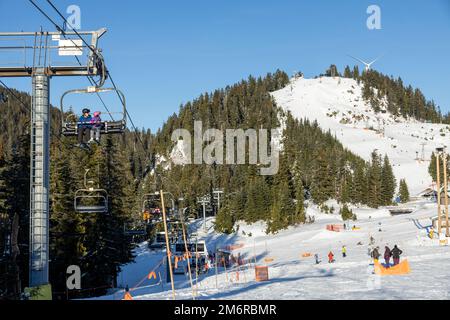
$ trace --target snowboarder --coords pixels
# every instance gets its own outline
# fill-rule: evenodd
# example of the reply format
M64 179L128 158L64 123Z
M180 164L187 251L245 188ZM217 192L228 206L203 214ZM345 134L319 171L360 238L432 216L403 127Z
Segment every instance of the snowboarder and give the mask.
M346 258L347 254L347 250L345 245L343 246L342 247L342 254L343 258Z
M372 257L376 263L377 262L378 262L380 255L379 251L379 247L377 247L373 249L372 253Z
M315 261L316 264L320 264L319 255L317 254L314 255Z
M403 252L395 245L391 252L391 254L393 258L394 266L399 264L400 260L400 256Z
M331 263L335 262L334 257L334 255L332 251L330 251L328 255L328 262Z
M385 263L386 267L389 267L390 265L390 259L392 255L390 248L387 246L385 246L385 251L384 255Z

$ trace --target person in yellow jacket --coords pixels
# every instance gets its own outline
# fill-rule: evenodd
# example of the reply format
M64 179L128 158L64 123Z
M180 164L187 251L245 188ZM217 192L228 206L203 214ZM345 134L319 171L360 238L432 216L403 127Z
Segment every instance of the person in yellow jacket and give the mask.
M433 239L434 237L434 229L432 228L430 228L429 233L428 235L430 239Z
M344 259L347 255L347 250L345 245L343 246L342 247L342 255Z

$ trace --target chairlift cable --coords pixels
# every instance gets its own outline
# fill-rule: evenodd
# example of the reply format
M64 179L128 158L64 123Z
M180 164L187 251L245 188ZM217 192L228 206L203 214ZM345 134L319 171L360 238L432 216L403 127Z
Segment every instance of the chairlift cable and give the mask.
M71 40L75 47L80 48L72 39L68 39L65 31L40 8L33 0L28 1L33 4L33 6L37 8L39 12L41 12L55 27L63 36L67 40ZM86 76L92 86L101 87L106 79L105 76L106 72L106 68L104 68L104 62L103 65L103 69L102 76L101 85L98 85L95 81L92 76ZM96 52L91 47L81 36L76 30L71 27L71 28L75 33L95 55L103 60L100 54ZM110 110L109 110L104 101L101 97L97 91L97 95L103 106L108 113L112 120L115 121L111 114ZM53 4L49 1L50 4L64 20L67 25L67 21L65 18ZM74 56L80 66L82 65L78 57Z
M67 20L61 13L54 5L51 1L47 0L47 1L57 13L63 20L66 26L68 25L83 42L96 56L101 58L103 61L103 57L97 52L91 48L91 47L85 40L71 25ZM101 97L98 92L96 94L106 110L113 121L115 121L110 111ZM99 85L96 83L92 76L86 76L91 84L92 85L96 84L94 86L99 87ZM103 69L102 76L104 77L106 73L106 69L104 67L104 62L103 65ZM81 67L82 65L78 57L75 56L76 60ZM104 81L107 79L103 77L101 86L100 87L103 86ZM64 31L63 35L67 40L67 38ZM59 26L57 28L61 29Z
M77 31L68 23L66 19L61 13L53 4L50 0L46 0L58 14L66 23L66 25L69 25L74 32L91 51L98 57L99 53L95 51ZM65 31L44 12L33 0L28 1L42 14L55 26L58 31L62 33L63 36L67 39ZM146 151L145 147L140 136L137 134L137 130L131 117L127 109L125 109L126 114L128 117L135 132L134 132L144 151ZM109 76L111 82L116 90L118 90L111 76L110 71L104 68L103 81ZM103 100L97 92L97 95L112 119L113 119L111 113L107 107ZM116 91L119 98L123 106L124 105L124 101L118 92ZM92 86L94 81L95 82L92 78L87 76ZM80 47L72 40L72 43L78 48ZM143 173L141 179L145 177L145 173ZM80 65L82 65L77 57L76 57ZM150 170L146 170L147 173ZM59 137L57 138L61 141Z
M46 0L50 5L58 14L63 20L75 33L96 56L99 54L93 50L81 35L76 31L62 14L55 6L50 0ZM144 151L146 150L141 138L137 133L137 130L131 117L127 109L125 109L126 115L127 115L134 130L135 135L138 139ZM110 79L112 84L115 89L120 101L124 106L124 101L120 95L117 91L117 88L111 75L109 70L105 70L107 75ZM65 34L61 27L60 27L48 17L48 15L39 8L32 0L28 0L55 25L58 30ZM108 112L110 116L114 121L110 112L99 95L98 93L97 93L105 108Z

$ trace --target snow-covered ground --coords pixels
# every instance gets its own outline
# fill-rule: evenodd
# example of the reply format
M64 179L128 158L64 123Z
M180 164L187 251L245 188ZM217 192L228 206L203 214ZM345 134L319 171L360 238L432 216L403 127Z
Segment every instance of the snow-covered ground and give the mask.
M359 219L353 224L361 229L335 232L325 230L327 224L342 223L340 216L322 214L312 207L308 209L308 214L316 217L316 223L290 228L275 235L266 235L264 223L249 225L240 222L238 233L228 236L216 234L212 229L213 218L209 218L207 222L208 231L204 234L201 220L195 222L191 227L198 232L198 236L206 241L210 250L228 245L242 245L232 253L239 254L248 262L248 268L239 270L239 280L236 279L236 270L220 270L217 276L212 268L209 273L198 278L197 289L197 299L386 299L449 299L450 287L450 247L440 247L436 240L431 240L426 237L426 230L431 224L430 218L436 215L436 204L418 200L407 205L415 210L410 215L390 216L385 208L375 209L353 208ZM146 275L155 268L164 256L164 252L150 253L145 243L136 249L137 257L135 262L125 266L118 278L119 285L132 287L131 294L135 300L172 299L170 284L158 279L147 280ZM402 259L408 259L412 271L409 275L380 277L373 274L373 266L367 254L371 235L383 254L385 244L392 248L396 243L403 251ZM192 292L187 275L176 275L175 287L177 299L192 299ZM270 281L265 282L256 282L253 267L255 261L258 266L268 265ZM124 290L118 290L114 293L96 299L122 299ZM313 257L303 258L303 253L319 254L322 263L315 265ZM330 250L334 252L336 259L335 264L328 264L326 256ZM165 280L165 267L161 266L155 270ZM348 251L348 258L341 257L341 249L344 244Z
M308 79L302 78L292 79L290 84L284 88L272 94L279 106L286 110L290 110L294 117L301 119L317 120L320 127L325 131L329 130L345 147L366 160L370 160L371 151L377 149L379 154L389 156L397 181L402 178L406 179L412 195L418 194L431 184L431 179L428 173L429 160L432 152L439 146L448 145L450 134L450 126L444 125L424 123L411 119L406 119L394 116L388 112L376 114L373 110L362 98L362 87L354 79L324 77L315 79ZM422 144L424 148L424 161L416 160L418 154L422 159Z

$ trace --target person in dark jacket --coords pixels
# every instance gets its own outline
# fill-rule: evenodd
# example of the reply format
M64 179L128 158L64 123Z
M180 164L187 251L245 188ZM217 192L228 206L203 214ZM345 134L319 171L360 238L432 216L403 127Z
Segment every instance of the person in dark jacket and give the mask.
M378 251L379 247L377 247L373 249L372 254L372 258L375 260L373 261L378 261L380 256L379 249Z
M400 262L400 256L403 252L395 245L391 252L393 258L394 266L399 264Z
M90 110L86 108L82 110L82 114L79 119L78 122L78 143L80 147L84 146L86 145L84 141L84 136L90 136L91 124L92 117L90 114Z
M392 255L390 248L387 246L385 246L385 251L384 256L386 267L389 267L390 265L390 259Z
M319 255L317 254L314 255L315 261L316 264L320 264Z

